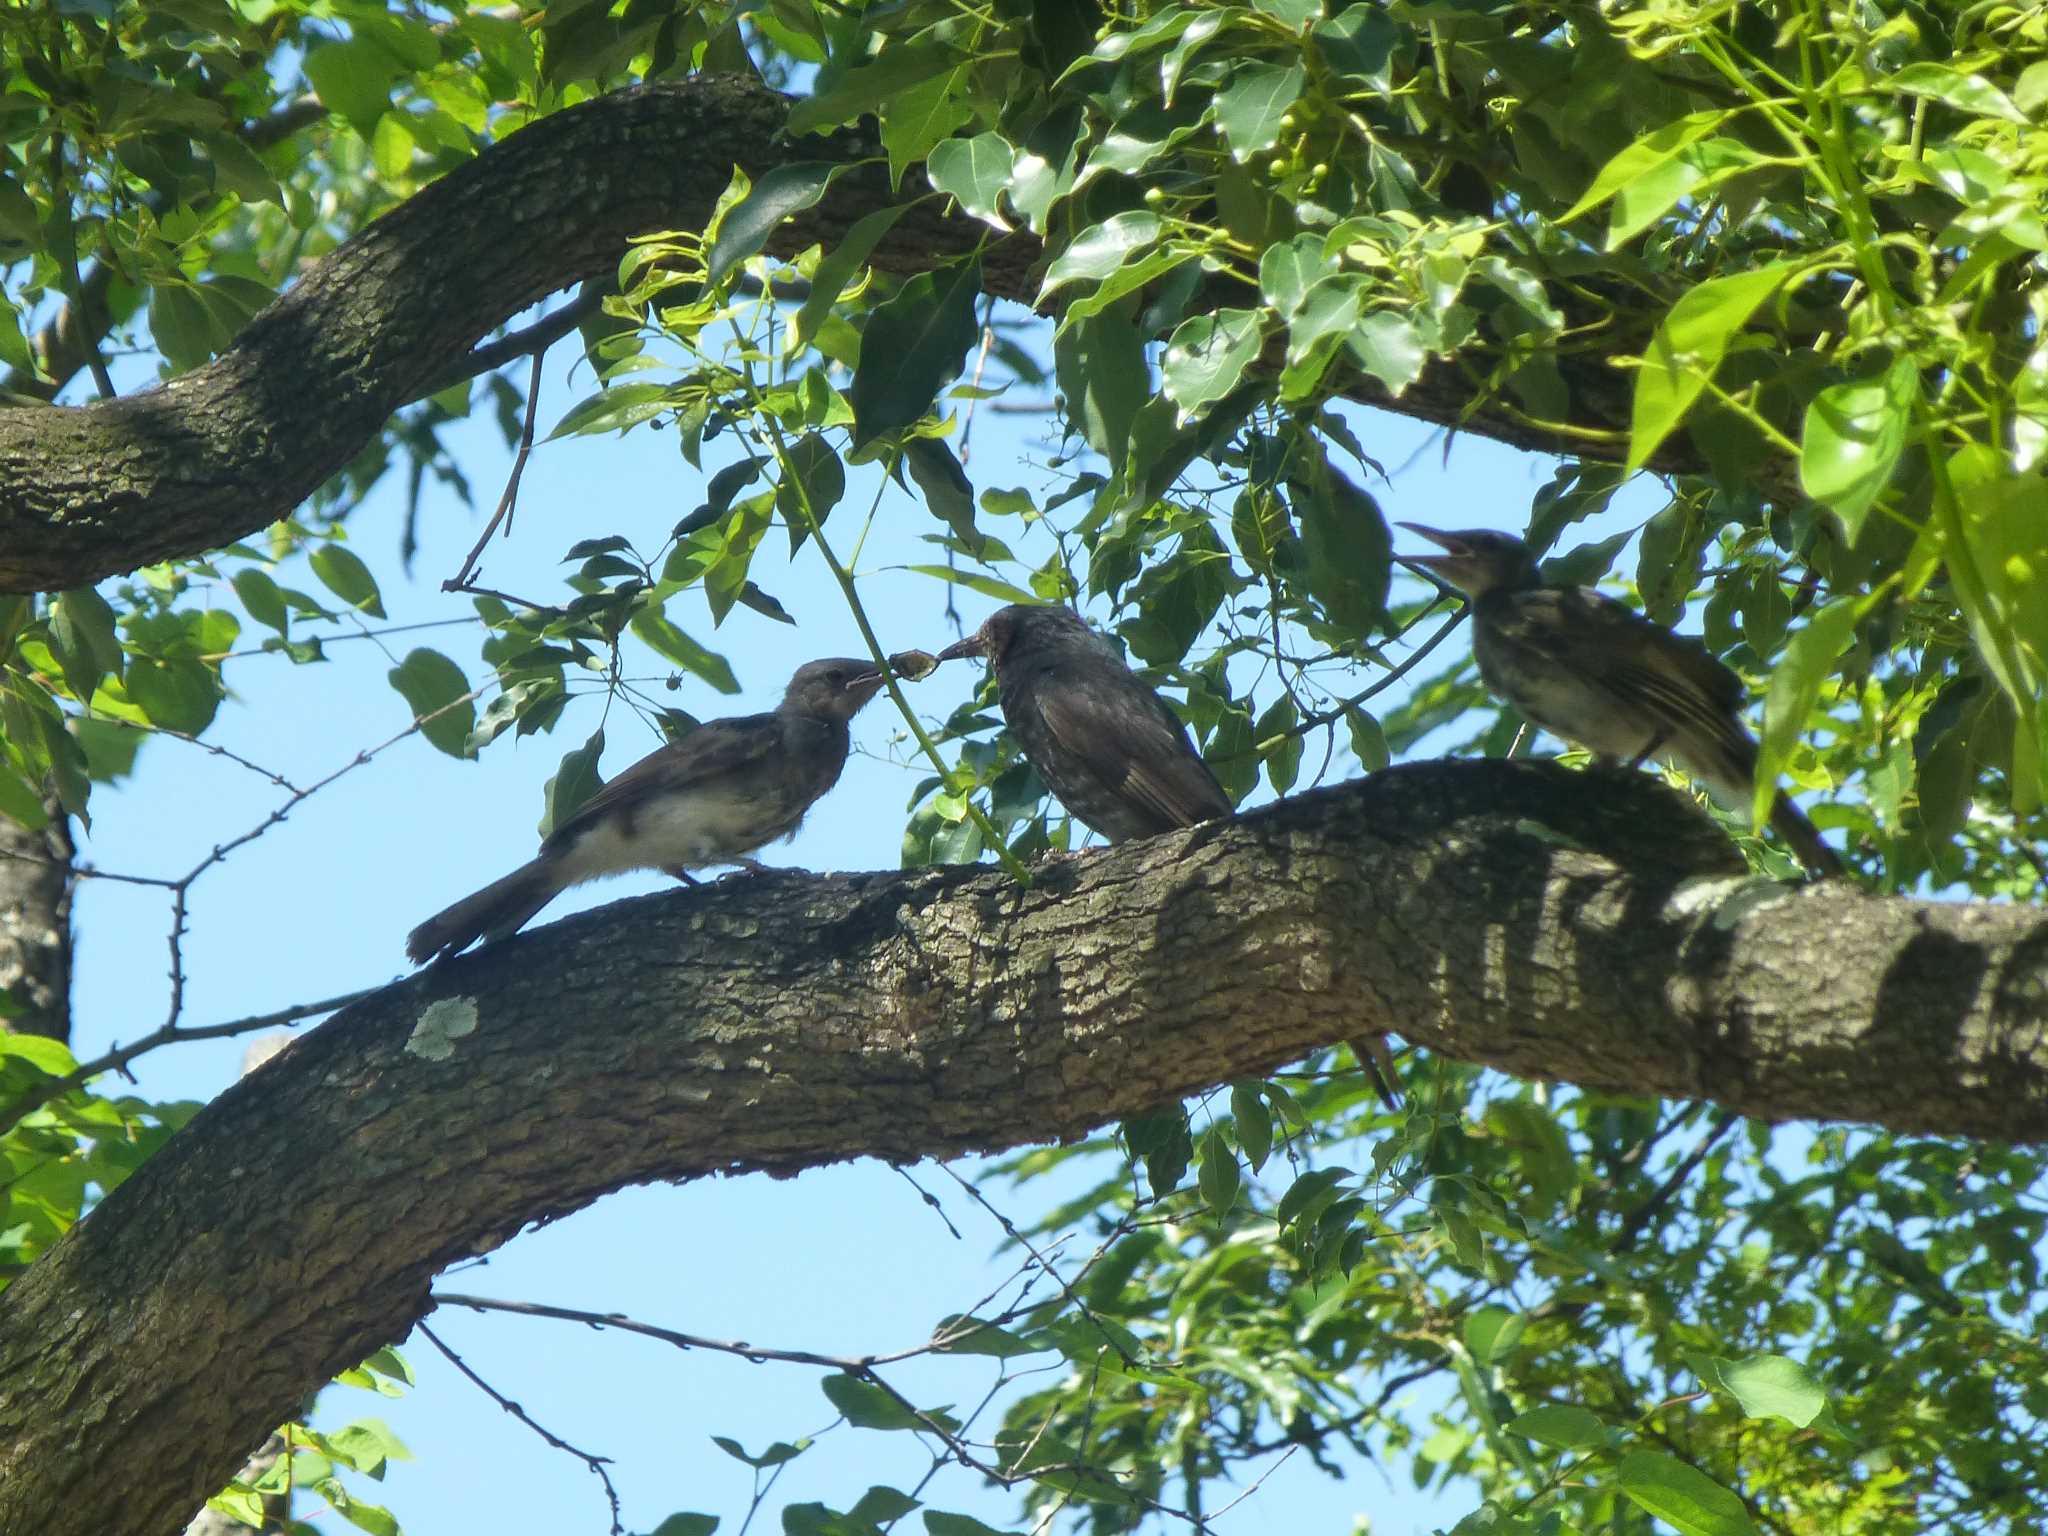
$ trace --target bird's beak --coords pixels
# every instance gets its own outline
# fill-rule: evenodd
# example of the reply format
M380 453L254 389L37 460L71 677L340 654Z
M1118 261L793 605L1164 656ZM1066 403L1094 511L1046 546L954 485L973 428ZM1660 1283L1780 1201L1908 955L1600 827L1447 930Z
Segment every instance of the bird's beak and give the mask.
M984 632L977 631L943 650L935 658L936 662L943 662L964 657L983 657L987 655L988 641Z
M1421 536L1445 550L1446 554L1415 556L1393 555L1395 562L1415 571L1445 579L1453 579L1452 572L1462 569L1462 562L1468 552L1463 541L1455 535L1415 523L1401 522L1398 526Z
M844 686L844 692L855 700L858 705L864 705L882 688L884 680L882 672L874 667L850 677Z

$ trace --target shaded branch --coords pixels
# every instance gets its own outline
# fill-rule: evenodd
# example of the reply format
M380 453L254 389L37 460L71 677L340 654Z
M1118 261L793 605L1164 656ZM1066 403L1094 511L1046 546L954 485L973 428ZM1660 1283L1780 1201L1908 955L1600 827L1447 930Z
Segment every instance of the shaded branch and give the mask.
M166 1536L313 1387L402 1334L430 1308L435 1273L627 1183L757 1169L783 1174L864 1155L902 1163L1066 1138L1281 1065L1357 1032L1396 1030L1416 1045L1523 1076L1561 1078L1597 1091L1707 1099L1741 1115L1868 1121L1897 1130L2048 1141L2048 914L2027 907L1875 898L1839 881L1758 897L1721 832L1648 774L1577 774L1546 763L1451 762L1396 768L1223 823L1037 865L1030 888L978 867L819 878L789 873L639 899L567 919L429 970L349 1007L221 1095L0 1298L0 1528L57 1536ZM108 1464L161 1467L145 1482L106 1477Z

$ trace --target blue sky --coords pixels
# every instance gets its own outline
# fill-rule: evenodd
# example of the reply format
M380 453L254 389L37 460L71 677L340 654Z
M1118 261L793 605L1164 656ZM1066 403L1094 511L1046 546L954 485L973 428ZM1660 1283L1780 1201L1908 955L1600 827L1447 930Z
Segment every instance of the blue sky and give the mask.
M956 1239L898 1171L867 1162L775 1181L759 1176L629 1190L514 1242L442 1282L445 1289L625 1314L690 1333L845 1355L916 1345L942 1315L967 1308L1013 1269L995 1225L936 1168L914 1171L960 1231ZM426 914L531 856L545 781L598 724L601 694L592 692L546 737L500 740L473 763L452 760L414 736L343 776L194 885L184 1021L202 1025L380 984L404 974L403 935ZM647 1531L673 1510L708 1510L737 1530L751 1475L709 1441L727 1434L752 1449L819 1430L835 1417L812 1368L747 1362L552 1321L443 1311L431 1323L477 1371L563 1439L613 1461L628 1530ZM415 1338L402 1343L420 1385L395 1402L331 1388L315 1417L326 1428L366 1414L384 1417L419 1457L362 1492L389 1504L411 1536L490 1530L603 1532L608 1511L584 1465L545 1446ZM385 673L412 645L429 644L481 679L480 626L333 642L328 664L301 668L261 655L228 664L229 699L208 738L303 785L404 728L410 715ZM673 433L637 429L626 436L542 444L527 469L513 532L485 555L483 583L544 601L563 596L561 555L577 540L623 531L650 552L702 497L702 477L681 460ZM158 741L127 786L97 793L84 859L111 871L176 876L268 814L283 794L243 767L174 741ZM715 630L696 593L672 603L670 618L731 661L744 692L727 699L689 678L673 701L702 716L769 708L800 661L863 648L815 549L784 566L780 538L770 538L754 574L802 622L794 630L738 608ZM1553 463L1463 437L1445 455L1441 436L1402 418L1360 411L1354 425L1393 480L1369 486L1393 519L1520 528ZM401 495L387 485L348 523L351 545L380 577L390 627L470 617L470 600L438 591L476 537L509 463L494 427L477 420L451 437L479 506L427 485L412 579L398 573ZM168 907L163 891L89 880L78 897L74 1045L82 1059L155 1026L166 1012ZM856 757L792 843L765 851L767 862L825 871L895 867L908 795L927 770L908 758L902 724L881 700L855 722ZM1404 1531L1453 1522L1473 1506L1464 1492L1425 1498L1366 1464L1334 1482L1297 1457L1218 1524L1224 1530ZM863 553L861 592L886 646L934 649L951 640L942 585L894 567L933 559L924 510L893 488ZM872 1482L910 1488L929 1464L905 1436L840 1429L789 1468L753 1529L776 1531L784 1502L851 1500ZM1047 486L1047 418L980 409L967 466L976 486ZM246 1040L185 1045L136 1063L140 1094L205 1099L236 1077ZM922 1401L972 1403L989 1382L988 1362L918 1362L891 1377ZM1002 1525L1014 1504L956 1469L937 1480L930 1501ZM550 363L540 412L543 432L593 386L564 345ZM976 685L974 667L945 667L911 695L928 720L943 719ZM652 731L615 706L607 725L607 776L659 744ZM583 888L557 901L540 920L671 884L652 875ZM1567 535L1566 545L1600 536L1661 506L1658 487L1635 485L1606 518ZM844 554L863 500L858 479L829 528ZM1036 1188L1001 1203L1019 1219L1057 1190ZM970 626L995 603L963 590L956 602ZM280 579L313 589L302 565Z

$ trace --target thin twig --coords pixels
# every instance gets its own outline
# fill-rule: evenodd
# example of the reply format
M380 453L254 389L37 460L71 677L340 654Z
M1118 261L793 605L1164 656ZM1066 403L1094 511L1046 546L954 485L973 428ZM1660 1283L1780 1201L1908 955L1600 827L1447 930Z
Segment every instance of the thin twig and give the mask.
M309 786L295 790L260 823L225 843L216 845L210 853L172 885L173 911L169 943L171 955L171 1000L164 1028L174 1028L182 1011L184 980L182 965L182 947L190 888L202 875L285 820L298 805L417 731L430 721L454 709L473 703L483 689L473 689L423 716L415 717L407 727L371 748L359 750L350 760Z
M68 304L74 307L82 306L85 291L77 254L77 226L73 217L65 184L63 159L65 135L60 131L51 137L49 170L53 198L65 208L62 220L64 269L69 282L64 294ZM86 354L85 359L100 399L113 399L116 393L109 371L100 350L100 338L90 326L81 326L79 335Z
M936 1197L917 1183L908 1170L900 1165L894 1165L894 1171L916 1191L926 1206L932 1210L946 1227L950 1235L958 1242L963 1236L944 1211L942 1206Z
M1624 1220L1610 1251L1618 1254L1631 1250L1646 1228L1667 1205L1678 1189L1723 1138L1740 1123L1740 1117L1726 1111L1717 1113L1717 1122L1709 1133L1684 1157L1677 1162L1653 1193Z
M536 357L601 310L606 291L601 284L587 282L575 298L523 329L476 348L439 376L435 384L419 393L424 397L524 357Z
M610 1507L610 1536L620 1536L623 1530L621 1500L606 1468L612 1459L586 1452L557 1436L533 1419L520 1404L497 1391L474 1370L422 1320L416 1326L419 1332L463 1375L507 1412L524 1424L551 1446L578 1458L601 1481Z
M1043 1256L1004 1213L997 1209L976 1186L948 1164L940 1165L1001 1227L1007 1236L1024 1248L1041 1270L1058 1285L1063 1295L1090 1323L1127 1366L1135 1368L1139 1363L1132 1359L1048 1259Z
M356 633L340 633L303 636L306 642L325 646L359 639L378 640L384 637L438 628L473 625L480 621L473 615L433 621L423 621L374 629L364 629ZM198 658L203 661L216 662L279 655L279 650L259 648L212 654Z
M929 1354L936 1348L931 1342L885 1354L841 1356L812 1351L781 1349L752 1345L745 1341L721 1340L690 1334L613 1313L600 1313L539 1303L502 1300L436 1290L431 1298L436 1304L575 1322L597 1330L614 1329L649 1337L686 1351L698 1349L733 1355L755 1364L772 1362L809 1365L853 1373Z
M527 400L520 440L500 501L477 542L463 562L456 576L441 583L444 591L468 591L467 584L483 551L503 523L509 535L511 517L524 469L532 448L545 352L538 352L532 358Z
M330 1013L383 990L374 986L312 1003L294 1005L215 1025L160 1027L125 1046L118 1045L62 1077L48 1079L0 1112L0 1135L4 1135L34 1110L85 1084L105 1071L123 1070L137 1058L167 1044L229 1037L294 1022L319 1014Z

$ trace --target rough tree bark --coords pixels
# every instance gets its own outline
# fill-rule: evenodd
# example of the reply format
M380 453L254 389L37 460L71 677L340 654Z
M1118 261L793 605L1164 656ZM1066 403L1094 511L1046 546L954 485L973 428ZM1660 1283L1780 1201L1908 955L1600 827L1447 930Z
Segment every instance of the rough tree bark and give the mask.
M253 320L226 354L156 390L89 406L0 409L0 592L67 589L165 558L219 548L287 514L378 431L394 409L449 381L479 339L546 294L613 268L630 238L661 228L702 228L736 164L756 179L779 163L863 160L814 209L793 218L768 244L780 256L836 240L856 218L894 199L871 135L778 139L790 100L749 78L705 76L610 94L546 118L504 139L331 253ZM1560 357L1576 413L1571 436L1531 427L1454 369L1432 367L1397 400L1367 378L1356 381L1356 397L1392 410L1543 452L1586 453L1597 428L1627 436L1628 382L1599 355ZM912 273L979 246L989 229L925 197L878 244L871 260L889 272ZM1038 241L1022 233L994 242L983 253L986 291L1028 303L1037 297ZM1656 468L1702 469L1686 443L1674 442ZM901 197L916 198L929 189L913 171Z
M1041 865L1028 891L978 867L817 879L795 873L641 899L566 920L400 984L339 1015L227 1091L0 1299L0 1529L50 1536L167 1536L318 1383L403 1333L425 1310L436 1271L627 1183L751 1169L785 1173L862 1155L904 1161L1065 1137L1279 1065L1358 1030L1387 1028L1436 1052L1599 1089L1707 1098L1750 1116L1870 1120L1893 1128L2023 1140L2048 1139L2048 914L2027 908L1872 898L1843 883L1780 891L1749 882L1719 831L1648 775L1617 775L1597 786L1554 765L1470 762L1401 767L1220 824ZM150 1466L150 1479L108 1476L108 1466Z
M0 815L0 991L19 1012L0 1015L0 1027L66 1041L70 1038L71 906L75 876L72 866L74 851L68 819L53 797L45 804L51 820L41 830L32 830Z

